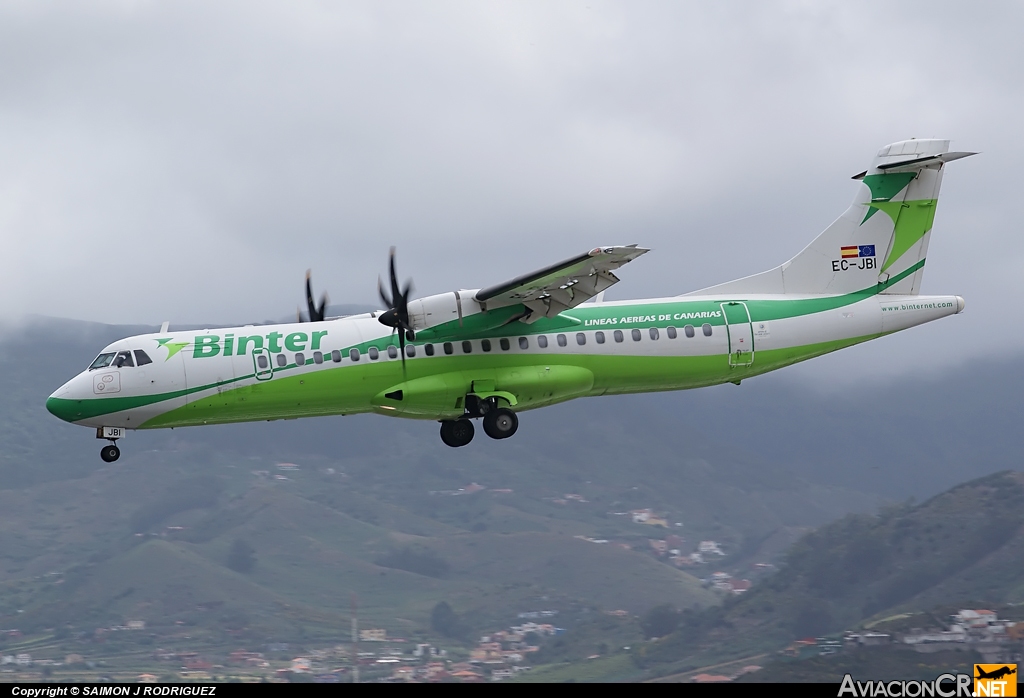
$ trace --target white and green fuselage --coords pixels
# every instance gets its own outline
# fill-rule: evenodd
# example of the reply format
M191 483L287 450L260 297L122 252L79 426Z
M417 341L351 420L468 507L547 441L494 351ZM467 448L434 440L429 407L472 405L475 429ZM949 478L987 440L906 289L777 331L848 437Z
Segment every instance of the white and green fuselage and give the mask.
M775 269L689 295L636 301L580 302L618 280L606 269L573 267L574 278L554 273L504 285L499 292L460 291L412 301L408 306L414 333L402 362L397 334L374 313L315 322L148 334L122 339L105 348L94 366L67 382L48 399L47 408L61 419L85 426L143 429L374 412L388 416L445 421L476 416L467 412L467 400L484 400L517 412L581 397L695 388L740 380L962 311L965 302L957 296L922 296L918 293L944 163L962 154L948 153L948 141L909 141L885 147L862 179L861 190L851 208L795 258ZM605 256L600 247L589 254L596 260ZM603 248L610 253L633 248Z

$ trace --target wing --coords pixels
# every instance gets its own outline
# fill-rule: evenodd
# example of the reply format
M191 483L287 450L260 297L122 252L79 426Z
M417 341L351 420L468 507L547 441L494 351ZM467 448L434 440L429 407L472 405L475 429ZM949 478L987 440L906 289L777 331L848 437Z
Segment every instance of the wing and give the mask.
M635 245L596 248L586 253L498 285L477 291L475 298L485 311L518 304L524 304L532 313L521 321L529 323L543 317L551 318L563 311L581 304L619 281L612 271L649 251Z

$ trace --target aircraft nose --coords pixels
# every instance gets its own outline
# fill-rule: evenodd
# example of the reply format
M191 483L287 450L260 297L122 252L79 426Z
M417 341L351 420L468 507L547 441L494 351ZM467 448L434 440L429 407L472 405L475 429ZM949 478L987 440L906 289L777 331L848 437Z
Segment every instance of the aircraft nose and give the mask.
M72 400L71 391L69 385L65 384L47 398L45 405L47 410L52 414L60 419L70 422L74 420L73 411L76 402Z

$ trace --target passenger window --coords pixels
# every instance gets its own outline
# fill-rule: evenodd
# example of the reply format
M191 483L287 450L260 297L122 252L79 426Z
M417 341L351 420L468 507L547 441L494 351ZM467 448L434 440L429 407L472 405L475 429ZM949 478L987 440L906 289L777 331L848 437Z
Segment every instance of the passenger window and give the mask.
M105 353L99 355L90 366L88 370L92 370L109 366L115 355L115 353Z
M614 340L617 344L623 342L624 338L623 332L620 330L615 330L613 334Z
M394 359L398 358L398 350L394 345L390 345L387 349L387 353L389 358Z
M603 331L596 331L595 334L595 339L598 344L602 344L605 343L605 335Z
M425 344L424 347L425 354L428 356L434 356L435 352L434 345L432 344Z
M576 338L578 345L586 345L586 337L585 333L581 332L576 334Z
M257 356L257 364L260 370L266 370L269 366L269 362L266 355L261 354Z
M465 354L468 354L472 352L472 343L467 340L462 342L462 349Z
M323 355L321 351L316 351L313 355L314 363L319 365L323 363ZM357 352L358 357L358 350L352 350Z
M508 351L510 348L510 344L508 338L501 338L499 341L500 348L504 351Z
M443 345L443 350L446 355L452 355L454 350L452 342L445 342Z
M676 339L677 337L677 331L675 327L668 327L667 330L667 334L670 339Z
M146 365L152 363L152 361L148 355L142 350L135 350L134 352L137 366L141 366Z
M336 363L340 363L342 360L342 356L340 350L333 350L331 353L331 360Z
M559 334L556 338L559 347L567 347L567 340L564 334Z
M130 351L120 351L113 360L113 366L117 368L126 367L134 367L134 363Z
M287 357L283 354L278 354L276 357L277 366L282 368L287 365Z
M416 349L415 345L409 344L406 347L406 353L408 357L415 357L416 353Z
M369 358L370 356L371 361L376 361L379 357L379 351L377 347L371 346L368 350Z
M301 366L305 364L305 358L304 353L298 352L295 356L295 361L296 365Z
M546 335L540 335L537 340L540 348L548 348L548 340Z
M651 327L649 331L650 338L653 340L658 340L660 335L658 328Z
M632 329L631 334L633 341L640 341L641 339L641 333L639 329Z
M710 337L713 331L711 325L707 323L702 325L702 330L704 335Z
M695 337L695 328L691 325L687 325L683 327L686 337L691 338Z
M360 361L360 353L358 348L351 348L349 352L349 358L354 362Z
M520 349L525 350L529 348L529 341L527 337L519 337L518 342Z
M488 339L483 339L481 342L481 347L484 352L491 352L491 341Z

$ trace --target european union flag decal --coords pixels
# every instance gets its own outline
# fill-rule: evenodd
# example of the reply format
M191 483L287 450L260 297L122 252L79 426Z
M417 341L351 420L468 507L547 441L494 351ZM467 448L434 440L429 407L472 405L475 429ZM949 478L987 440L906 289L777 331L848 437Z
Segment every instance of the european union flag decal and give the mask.
M875 257L875 245L860 245L858 252L858 257L864 258L865 257Z

